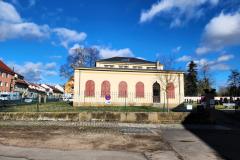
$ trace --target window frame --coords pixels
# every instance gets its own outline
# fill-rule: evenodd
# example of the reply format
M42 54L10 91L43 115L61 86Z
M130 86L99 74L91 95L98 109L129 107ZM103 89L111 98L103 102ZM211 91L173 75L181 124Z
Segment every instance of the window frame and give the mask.
M118 85L118 97L120 98L124 98L128 97L128 85L126 81L120 81Z
M111 95L111 84L108 80L104 80L101 84L101 97L105 97L107 95ZM108 83L107 84L108 91L103 90L103 87L107 87L102 85L107 85L104 83ZM106 93L107 92L109 93Z
M140 81L136 83L135 88L135 97L138 98L145 98L145 86L143 82L141 81Z
M84 96L87 97L95 97L95 82L92 80L87 80L85 83L85 87ZM88 91L89 87L91 90Z

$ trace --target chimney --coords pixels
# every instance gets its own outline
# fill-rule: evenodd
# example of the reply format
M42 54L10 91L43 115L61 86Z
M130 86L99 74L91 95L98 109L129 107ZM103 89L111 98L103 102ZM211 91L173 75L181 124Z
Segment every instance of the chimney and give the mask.
M162 70L162 66L161 68L160 63L158 60L156 64L157 66L157 70Z

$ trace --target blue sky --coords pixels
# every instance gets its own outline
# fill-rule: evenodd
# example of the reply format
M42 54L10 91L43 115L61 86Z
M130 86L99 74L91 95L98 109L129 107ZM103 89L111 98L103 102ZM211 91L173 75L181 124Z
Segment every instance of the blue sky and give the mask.
M133 56L155 61L157 56L167 56L172 55L175 59L175 67L185 70L187 64L190 60L194 60L200 66L206 63L211 67L211 74L215 82L216 87L226 84L226 81L231 69L238 69L240 65L239 63L240 41L240 1L236 0L177 0L179 1L170 0L67 0L56 1L52 0L0 0L0 57L8 64L12 66L29 80L37 82L58 83L64 83L66 80L59 77L59 66L65 63L67 55L71 52L71 48L82 46L95 46L99 48L100 54L103 58L114 56Z

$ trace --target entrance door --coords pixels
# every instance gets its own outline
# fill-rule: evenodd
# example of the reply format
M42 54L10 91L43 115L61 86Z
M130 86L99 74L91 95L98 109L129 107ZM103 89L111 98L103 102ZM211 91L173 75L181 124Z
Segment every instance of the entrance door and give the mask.
M155 82L153 85L153 103L160 103L160 87L159 83Z

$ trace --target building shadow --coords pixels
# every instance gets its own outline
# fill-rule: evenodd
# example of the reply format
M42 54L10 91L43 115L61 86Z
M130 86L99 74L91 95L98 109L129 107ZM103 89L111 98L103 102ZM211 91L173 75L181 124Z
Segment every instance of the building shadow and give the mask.
M231 111L211 110L207 111L196 109L190 112L189 113L189 114L182 123L186 130L188 130L199 138L215 151L221 158L229 160L239 160L240 158L240 110L236 111ZM181 108L176 108L172 110L178 111ZM203 128L204 125L204 130Z

